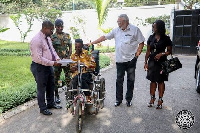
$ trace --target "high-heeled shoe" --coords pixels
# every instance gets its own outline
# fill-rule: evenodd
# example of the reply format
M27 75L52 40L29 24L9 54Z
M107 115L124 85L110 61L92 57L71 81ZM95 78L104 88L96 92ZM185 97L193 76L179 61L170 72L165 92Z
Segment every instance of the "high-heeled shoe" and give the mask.
M156 109L162 109L162 105L163 101L161 97L160 99L159 97L158 102Z
M155 99L156 99L155 96L151 95L151 99L148 105L148 107L153 107Z

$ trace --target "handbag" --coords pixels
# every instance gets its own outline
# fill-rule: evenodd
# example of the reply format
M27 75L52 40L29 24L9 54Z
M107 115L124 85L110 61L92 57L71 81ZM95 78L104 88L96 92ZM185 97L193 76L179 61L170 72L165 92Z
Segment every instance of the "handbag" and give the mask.
M161 70L161 74L166 74L166 75L178 69L182 68L182 65L179 59L177 58L179 57L173 57L171 54L171 59L167 59L167 60L161 63L162 69Z

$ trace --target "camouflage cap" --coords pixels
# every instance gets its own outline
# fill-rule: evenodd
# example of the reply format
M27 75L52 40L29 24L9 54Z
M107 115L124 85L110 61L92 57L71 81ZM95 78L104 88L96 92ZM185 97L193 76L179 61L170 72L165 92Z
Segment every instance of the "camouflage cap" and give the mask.
M61 19L57 19L55 22L55 26L63 26L63 20Z

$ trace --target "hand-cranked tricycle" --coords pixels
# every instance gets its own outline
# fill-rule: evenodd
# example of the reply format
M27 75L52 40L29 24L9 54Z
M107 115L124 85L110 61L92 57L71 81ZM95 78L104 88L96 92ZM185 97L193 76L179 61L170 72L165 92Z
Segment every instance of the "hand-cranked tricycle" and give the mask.
M77 62L78 72L78 85L77 89L74 89L72 86L74 85L70 85L69 89L68 87L65 93L66 101L66 106L68 110L73 115L75 116L76 122L76 132L80 133L82 129L83 120L83 116L86 114L97 114L100 108L101 110L104 106L105 92L105 80L104 78L100 78L99 67L99 55L98 57L99 52L98 50L94 50L92 53L93 56L97 65L97 66L94 72L90 72L92 75L93 83L92 88L84 89L82 89L82 77L81 79L82 73L82 68L86 66L85 65L79 61ZM89 92L90 95L88 96L85 95L85 92Z

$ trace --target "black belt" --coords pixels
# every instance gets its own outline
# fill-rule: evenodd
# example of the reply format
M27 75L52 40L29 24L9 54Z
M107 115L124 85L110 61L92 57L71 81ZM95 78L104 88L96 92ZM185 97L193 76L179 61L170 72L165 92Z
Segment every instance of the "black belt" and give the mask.
M35 64L39 66L48 67L48 68L52 66L47 66L37 63L33 61L32 60L32 64Z

